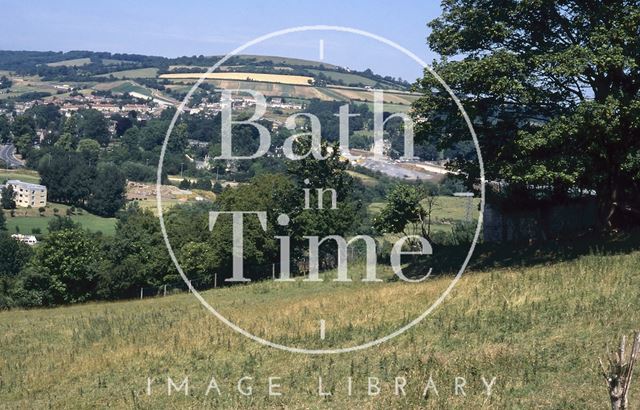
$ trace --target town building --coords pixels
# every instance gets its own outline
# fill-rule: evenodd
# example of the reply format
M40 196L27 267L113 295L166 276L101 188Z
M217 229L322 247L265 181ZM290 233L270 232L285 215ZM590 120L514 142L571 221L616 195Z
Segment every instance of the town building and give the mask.
M8 180L6 184L1 188L12 186L13 190L15 194L14 199L17 207L45 207L47 203L47 188L42 185L24 182L19 180Z

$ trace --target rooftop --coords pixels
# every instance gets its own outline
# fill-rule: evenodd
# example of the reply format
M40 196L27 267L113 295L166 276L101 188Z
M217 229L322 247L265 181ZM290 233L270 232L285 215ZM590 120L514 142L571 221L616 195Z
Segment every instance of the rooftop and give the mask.
M46 186L41 185L37 184L29 183L18 180L8 180L6 184L7 185L21 186L22 187L27 189L42 190L46 190Z

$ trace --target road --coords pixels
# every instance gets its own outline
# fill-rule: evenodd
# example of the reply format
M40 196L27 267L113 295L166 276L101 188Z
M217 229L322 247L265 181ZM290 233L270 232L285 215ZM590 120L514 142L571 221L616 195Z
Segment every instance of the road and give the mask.
M15 152L15 147L12 145L0 145L0 159L5 163L7 168L16 168L23 167L25 164L14 156Z

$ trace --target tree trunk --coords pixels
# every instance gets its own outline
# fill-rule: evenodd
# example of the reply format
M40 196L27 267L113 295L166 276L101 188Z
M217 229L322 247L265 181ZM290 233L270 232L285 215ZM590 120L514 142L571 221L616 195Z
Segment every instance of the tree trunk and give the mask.
M612 188L608 203L608 209L605 222L608 229L614 228L615 226L613 218L616 212L618 205L618 189L617 184L614 183L614 185Z
M628 394L632 379L634 367L636 361L640 355L640 332L636 330L630 353L626 355L627 341L626 336L622 336L618 350L608 355L608 359L609 365L608 369L604 366L602 360L599 360L603 376L605 379L609 393L612 410L629 410L628 401Z
M599 208L600 226L604 231L609 231L618 227L616 221L616 216L618 212L620 189L620 185L616 178L615 173L611 173L601 185L596 188L596 192Z

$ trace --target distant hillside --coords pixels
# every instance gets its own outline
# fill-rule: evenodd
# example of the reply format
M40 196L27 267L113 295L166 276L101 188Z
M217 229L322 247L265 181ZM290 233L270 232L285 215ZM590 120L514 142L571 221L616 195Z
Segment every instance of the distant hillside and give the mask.
M119 54L85 51L56 52L24 51L0 51L0 70L13 80L13 86L1 93L0 98L21 101L53 97L64 99L70 96L64 90L69 87L81 93L90 93L96 90L119 93L135 91L145 95L181 100L195 81L213 65L220 61L223 56L188 56L173 58L132 54ZM393 77L376 74L370 70L354 71L328 63L280 56L237 55L232 57L214 73L208 76L206 83L217 88L236 89L240 88L257 90L269 97L279 97L302 100L320 99L326 101L364 102L371 104L373 100L372 88L385 90L385 109L392 112L407 111L418 95L409 93L409 84Z
M202 72L219 61L223 56L198 56L170 58L132 54L114 54L106 52L78 51L65 52L15 51L0 50L0 70L12 71L19 75L37 75L46 81L105 81L112 76L118 78L154 77L159 74L186 72ZM361 72L351 70L327 63L287 57L248 55L237 55L226 61L220 71L246 72L272 74L281 74L284 69L288 74L314 77L316 85L332 85L407 90L409 84L389 76L384 76L374 73L368 69Z

